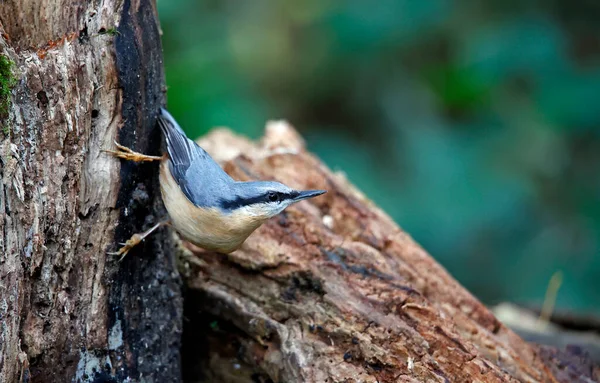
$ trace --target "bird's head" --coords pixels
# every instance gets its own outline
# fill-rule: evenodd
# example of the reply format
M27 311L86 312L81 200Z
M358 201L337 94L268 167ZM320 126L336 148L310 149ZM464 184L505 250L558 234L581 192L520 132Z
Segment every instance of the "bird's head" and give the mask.
M326 190L311 190L301 191L292 189L278 182L268 181L256 181L252 182L237 182L231 187L231 197L221 201L220 207L227 212L243 211L244 213L259 219L268 219L278 214L291 205L297 202L324 194Z

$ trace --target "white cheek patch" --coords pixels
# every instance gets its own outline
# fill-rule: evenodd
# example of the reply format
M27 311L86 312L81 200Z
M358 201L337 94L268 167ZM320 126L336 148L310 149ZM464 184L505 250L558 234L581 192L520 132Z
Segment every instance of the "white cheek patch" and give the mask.
M267 203L255 204L239 208L240 211L251 216L265 218L273 217L281 212L292 203L280 202L282 203Z
M272 207L267 204L253 204L253 205L241 207L239 211L250 216L257 217L268 217L272 215Z

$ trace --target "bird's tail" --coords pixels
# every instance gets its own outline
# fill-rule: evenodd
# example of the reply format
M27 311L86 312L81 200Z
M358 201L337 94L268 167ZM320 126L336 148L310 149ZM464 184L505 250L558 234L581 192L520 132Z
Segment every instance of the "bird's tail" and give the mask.
M170 132L176 131L181 134L185 136L185 133L170 113L164 108L160 108L160 113L158 117L158 123L166 138L172 133Z
M173 165L181 168L186 169L197 159L200 154L207 155L205 151L198 146L195 142L187 138L185 133L176 121L167 110L161 107L158 119L158 123L163 133L165 140L167 152Z

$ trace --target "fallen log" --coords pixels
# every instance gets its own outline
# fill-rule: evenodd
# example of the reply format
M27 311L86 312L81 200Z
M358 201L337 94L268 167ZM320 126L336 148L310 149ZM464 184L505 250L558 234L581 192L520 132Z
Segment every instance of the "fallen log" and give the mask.
M207 252L183 242L179 244L180 270L188 287L185 294L183 352L183 379L193 381L266 382L541 382L579 381L556 376L559 368L536 347L525 342L495 318L493 314L461 285L404 231L345 179L343 174L333 172L305 149L303 141L291 126L281 121L268 123L265 137L256 144L223 129L217 129L198 142L237 180L276 179L294 188L327 189L327 194L291 207L259 228L238 251L228 255ZM598 379L597 367L588 377L580 374L576 379Z

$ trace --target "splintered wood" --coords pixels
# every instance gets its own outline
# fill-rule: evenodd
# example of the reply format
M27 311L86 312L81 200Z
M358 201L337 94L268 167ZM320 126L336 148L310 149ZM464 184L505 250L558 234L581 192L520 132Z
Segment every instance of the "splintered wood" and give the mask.
M248 141L223 128L215 130L198 142L237 180L275 179L297 189L327 189L327 194L293 206L258 229L239 250L227 256L208 252L188 244L183 245L180 254L186 254L180 268L190 288L184 315L190 321L184 328L184 353L188 352L186 340L196 345L198 357L187 356L191 364L202 365L203 375L219 381L340 382L558 382L533 348L497 320L492 313L467 291L385 214L348 182L343 175L334 173L305 150L303 141L294 129L284 121L268 122L265 137L258 144Z

